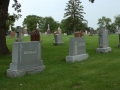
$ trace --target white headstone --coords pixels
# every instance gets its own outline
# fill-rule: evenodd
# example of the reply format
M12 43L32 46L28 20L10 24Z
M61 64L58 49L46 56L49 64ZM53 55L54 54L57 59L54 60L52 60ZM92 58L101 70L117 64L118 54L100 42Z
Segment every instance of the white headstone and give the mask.
M58 33L61 34L62 34L62 31L60 27L58 27Z
M48 30L50 30L50 25L48 23Z
M39 24L37 22L37 26L36 29L39 29Z
M27 24L23 25L25 26L24 31L24 36L28 36L27 29Z
M9 27L9 31L12 31L11 26L10 24Z

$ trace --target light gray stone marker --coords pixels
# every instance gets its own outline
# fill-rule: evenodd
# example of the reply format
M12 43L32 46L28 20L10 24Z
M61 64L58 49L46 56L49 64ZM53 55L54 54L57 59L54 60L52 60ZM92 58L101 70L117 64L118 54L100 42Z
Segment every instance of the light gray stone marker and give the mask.
M99 46L96 50L96 52L101 53L107 53L111 51L111 47L109 47L108 40L108 29L107 31L105 27L101 27L99 31L98 32Z
M41 56L41 42L35 41L33 42L14 42L12 48L12 63L10 63L10 67L7 71L7 77L18 77L22 76L27 73L31 74L40 72L45 69L45 65L44 67L43 62L41 59L42 59Z
M69 54L70 55L66 56L66 62L74 62L81 61L87 59L89 55L86 53L86 45L85 38L83 37L76 37L74 38L70 38L69 50Z
M55 42L52 44L56 45L60 45L65 43L63 42L62 41L62 34L56 34L55 37Z
M22 28L19 26L17 26L16 33L17 33L17 37L16 42L22 42Z

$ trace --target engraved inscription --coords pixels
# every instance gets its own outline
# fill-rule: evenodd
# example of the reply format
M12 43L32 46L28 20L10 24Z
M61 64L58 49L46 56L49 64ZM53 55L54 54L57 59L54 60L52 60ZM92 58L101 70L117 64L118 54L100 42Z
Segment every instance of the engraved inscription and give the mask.
M75 55L77 55L77 42L75 42Z
M78 46L85 46L85 43L78 43Z
M30 54L37 53L37 51L24 51L24 54Z

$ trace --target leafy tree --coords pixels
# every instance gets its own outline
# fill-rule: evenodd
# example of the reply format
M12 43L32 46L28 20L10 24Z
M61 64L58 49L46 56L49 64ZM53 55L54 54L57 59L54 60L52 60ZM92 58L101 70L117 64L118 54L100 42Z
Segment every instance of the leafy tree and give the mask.
M44 32L47 31L48 27L48 23L50 26L50 31L53 32L56 30L57 30L58 26L58 23L51 17L45 17L44 19L45 21ZM57 25L57 26L56 27L56 25Z
M32 31L36 29L37 25L38 22L39 24L39 16L33 15L30 15L26 16L26 17L23 22L23 25L25 25L26 23L28 31Z
M6 33L9 29L9 25L14 26L15 18L14 19L13 15L10 15L8 12L8 16L6 22ZM12 26L12 30L15 30L13 28Z
M120 14L116 16L115 17L115 21L114 21L116 26L118 27L116 28L120 28Z
M0 54L7 55L5 54L10 54L10 52L6 44L6 21L8 17L8 8L10 0L0 0ZM21 6L18 2L17 0L14 0L15 3L13 4L13 8L15 8L15 11L19 12L17 13L21 12L20 8ZM13 14L13 18L14 16L17 20L21 15L20 14L16 15L17 14Z
M69 23L74 27L72 28L74 32L75 32L77 25L78 27L80 23L83 23L81 22L86 20L82 19L85 17L81 14L86 14L83 12L83 8L85 8L80 4L83 3L79 1L81 0L69 0L67 4L66 2L67 5L65 9L66 13L64 13L64 17L69 17L71 22L67 22Z
M105 26L106 26L106 27L109 31L109 26L111 22L111 19L110 18L106 18L104 15L102 18L98 19L98 23L96 23L100 26L98 27Z
M88 0L93 3L94 3L95 0Z
M115 23L111 23L109 27L110 32L111 32L115 33L116 29L116 24Z

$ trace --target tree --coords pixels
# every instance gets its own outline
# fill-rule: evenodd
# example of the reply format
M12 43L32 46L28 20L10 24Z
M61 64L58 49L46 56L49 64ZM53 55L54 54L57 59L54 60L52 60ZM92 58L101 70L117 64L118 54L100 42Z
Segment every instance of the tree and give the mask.
M7 55L5 54L10 54L10 52L6 44L6 22L8 14L8 8L10 0L0 0L0 54ZM18 13L22 10L20 10L21 5L16 1L18 0L14 0L15 4L14 2L13 6ZM17 19L22 15L18 14L19 15L14 14L13 13L13 17L17 18Z
M57 30L59 23L58 23L51 17L46 17L44 18L45 22L44 27L44 32L47 31L48 27L48 23L50 26L50 31L53 32L56 30Z
M7 17L6 24L6 33L9 29L9 25L14 26L15 18L14 19L13 15L10 15L9 12ZM13 26L12 29L13 31Z
M115 21L114 19L115 25L118 27L116 28L120 28L120 14L116 16L115 17Z
M81 0L69 0L67 4L66 2L67 5L65 9L66 13L64 13L64 17L71 17L71 19L72 19L70 23L72 23L73 28L72 28L75 33L75 31L77 26L81 23L83 22L81 21L85 21L84 18L85 17L81 14L85 14L85 12L83 12L83 8L85 8L80 4L83 3L79 1Z
M95 0L88 0L93 3L94 3Z
M106 18L104 15L102 18L98 19L98 23L96 23L100 26L98 27L105 26L109 31L110 22L111 24L111 19L110 18Z
M116 29L116 24L115 23L111 23L109 26L109 28L110 32L115 33Z
M23 27L26 23L27 27L27 29L30 31L32 31L36 29L37 25L38 22L39 24L39 16L33 15L30 15L26 16L26 17L23 22Z

